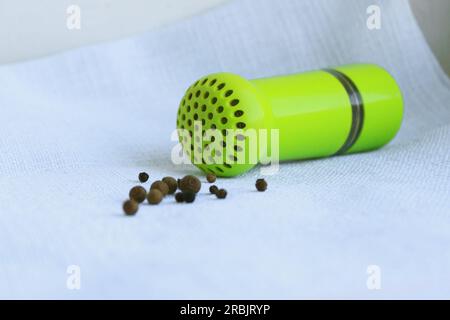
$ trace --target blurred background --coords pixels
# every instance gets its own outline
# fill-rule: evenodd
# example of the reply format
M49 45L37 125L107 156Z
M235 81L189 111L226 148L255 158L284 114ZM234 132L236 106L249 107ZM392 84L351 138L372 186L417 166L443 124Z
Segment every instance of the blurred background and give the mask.
M238 0L90 0L42 0L38 1L22 0L0 0L0 64L29 59L88 44L120 38L153 29L178 20L204 11L228 1L240 1ZM450 75L450 0L409 0L413 11L426 39L443 68ZM68 16L67 9L72 5L77 5L81 10L81 29L69 30L66 26L66 21Z

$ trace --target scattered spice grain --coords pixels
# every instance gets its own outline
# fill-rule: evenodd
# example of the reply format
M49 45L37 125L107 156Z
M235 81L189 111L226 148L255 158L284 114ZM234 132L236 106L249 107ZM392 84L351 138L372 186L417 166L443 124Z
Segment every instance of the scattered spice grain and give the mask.
M140 173L139 173L138 177L140 182L143 183L147 182L149 178L149 176L146 172L142 172Z
M190 203L194 202L196 197L196 193L192 191L188 191L190 190L183 192L183 196L184 200L186 203Z
M211 185L213 186L210 186L209 190L211 194L216 194L219 189L218 188L216 185Z
M139 203L142 203L146 198L147 194L146 189L141 186L134 186L129 192L129 198Z
M168 186L165 182L158 180L153 182L150 188L150 190L156 189L160 191L163 195L163 196L167 195L169 191L169 187Z
M168 191L169 194L174 194L178 187L177 180L172 177L164 177L162 180L163 182L167 184L169 190Z
M136 214L138 210L139 206L137 202L133 200L128 200L123 203L123 210L126 215L131 216Z
M190 191L195 193L199 192L201 188L201 184L200 180L196 177L192 175L188 175L184 177L179 181L179 187L181 191L185 192Z
M210 183L214 183L216 180L216 176L214 174L210 173L208 173L206 177L207 181Z
M175 194L175 198L176 202L180 203L183 202L184 202L184 196L182 192L178 192Z
M257 190L261 192L267 191L266 190L268 185L266 181L263 179L257 179L255 185Z
M149 203L150 204L154 205L158 204L162 201L163 197L163 196L162 192L158 189L152 189L148 194L147 199Z
M216 194L217 198L220 199L225 199L227 195L227 191L225 189L221 189L217 191Z

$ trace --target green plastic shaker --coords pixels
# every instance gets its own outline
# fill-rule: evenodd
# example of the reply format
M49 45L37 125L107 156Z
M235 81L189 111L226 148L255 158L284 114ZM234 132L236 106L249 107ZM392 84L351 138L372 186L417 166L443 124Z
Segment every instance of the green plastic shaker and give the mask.
M220 176L234 176L244 173L256 165L261 159L261 145L258 141L256 161L249 154L255 150L251 145L249 131L278 130L277 153L280 161L318 158L372 150L383 146L393 139L400 127L403 115L403 102L400 90L393 77L384 69L374 64L353 64L339 67L289 75L252 80L248 80L238 75L229 73L217 73L203 77L189 87L181 101L178 112L177 121L180 142L193 163L205 172L210 172ZM222 134L224 140L211 139L211 132ZM273 150L272 140L268 138L265 152ZM215 160L211 162L211 149ZM230 139L230 132L234 133Z

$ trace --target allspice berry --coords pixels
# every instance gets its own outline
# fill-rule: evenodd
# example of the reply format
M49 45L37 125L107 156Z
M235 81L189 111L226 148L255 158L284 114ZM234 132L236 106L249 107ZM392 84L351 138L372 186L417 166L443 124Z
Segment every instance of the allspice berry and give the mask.
M178 187L177 180L172 177L165 177L161 180L165 183L166 183L169 189L168 193L170 194L174 194Z
M184 177L179 181L179 187L181 191L185 192L190 191L195 193L199 192L201 188L201 184L200 180L196 177L191 175L188 175Z
M154 182L153 182L150 188L150 190L154 189L158 189L163 195L163 196L167 195L169 191L169 187L168 186L165 182L158 180Z
M263 179L257 179L255 185L257 190L261 192L267 191L266 190L268 185L266 181Z
M217 191L216 194L217 198L220 199L225 199L227 195L227 191L225 189L221 189Z
M147 194L146 189L141 186L134 186L129 192L129 198L139 203L142 203L146 198Z
M184 193L183 191L183 196L184 200L186 203L190 203L194 202L196 197L196 193L192 191L185 191Z
M219 189L218 188L216 185L211 185L213 186L210 186L209 190L211 194L216 194Z
M184 196L182 192L178 192L175 194L175 198L176 202L180 203L183 202L184 202Z
M158 189L151 189L147 196L147 201L148 199L149 204L155 205L160 203L162 201L163 197L163 196L162 192Z
M136 214L138 210L139 206L137 202L133 200L128 200L123 203L123 210L126 215L131 216Z
M210 183L214 183L216 180L216 176L214 174L210 173L208 173L206 177L207 181Z
M140 173L139 173L138 177L140 182L143 183L147 182L149 178L149 176L146 172L142 172Z

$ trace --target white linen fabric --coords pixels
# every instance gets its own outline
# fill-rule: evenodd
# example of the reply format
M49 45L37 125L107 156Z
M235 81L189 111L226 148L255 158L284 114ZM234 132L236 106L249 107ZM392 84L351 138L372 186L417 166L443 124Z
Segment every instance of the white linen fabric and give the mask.
M156 31L115 42L83 48L38 60L0 67L0 298L255 298L279 299L321 298L450 298L450 84L425 42L406 1L316 0L242 0L229 3L207 13ZM260 172L256 169L238 178L218 180L218 184L230 191L226 200L218 200L208 194L207 185L192 205L179 205L169 198L157 207L143 206L134 218L123 216L121 206L140 171L149 171L152 181L168 175L200 174L194 166L173 166L170 155L175 142L169 138L175 127L177 107L185 89L198 78L211 72L228 71L252 78L297 72L357 62L377 63L389 70L399 83L405 98L405 117L401 132L391 144L375 152L283 164L278 174L268 177L269 188L266 193L255 192L254 183ZM366 8L373 4L381 7L381 30L368 30ZM80 266L81 290L70 290L66 282L73 280L67 272L69 265ZM377 282L373 270L380 270L380 290L370 290Z

